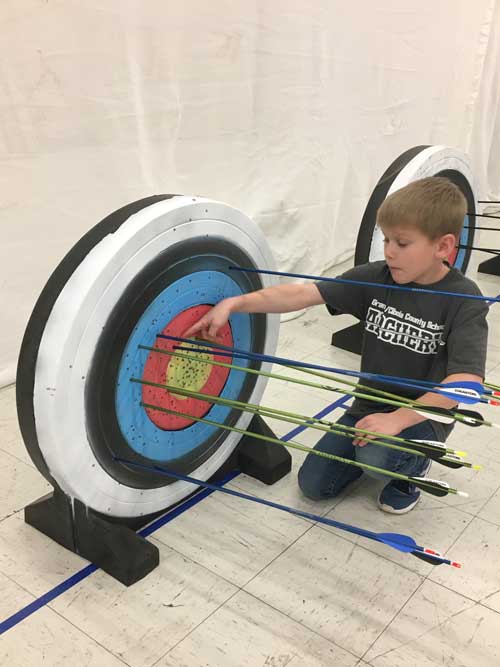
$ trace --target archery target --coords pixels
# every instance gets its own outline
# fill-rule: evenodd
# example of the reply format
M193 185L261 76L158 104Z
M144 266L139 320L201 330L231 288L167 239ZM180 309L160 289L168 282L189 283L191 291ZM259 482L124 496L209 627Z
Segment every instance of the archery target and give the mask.
M476 211L471 169L468 155L445 146L417 146L406 151L393 162L384 173L377 184L369 200L363 216L356 244L355 265L384 259L384 245L382 232L375 222L378 209L386 197L402 187L417 179L434 176L446 176L460 188L467 201L468 212L474 214ZM460 248L454 250L448 258L449 264L465 273L470 259L471 249ZM475 215L466 215L459 245L473 246L475 223Z
M82 238L57 267L40 296L27 327L20 354L17 377L18 416L25 444L36 466L49 481L95 510L116 517L134 517L161 511L193 492L193 486L118 463L116 457L151 466L155 464L205 480L216 472L236 447L241 435L209 425L141 406L141 402L245 429L253 416L143 384L147 381L259 404L267 378L159 353L147 348L171 351L176 343L157 337L161 333L180 337L202 314L221 299L275 284L277 278L229 270L229 265L274 269L272 254L260 230L242 212L210 199L162 195L134 202L110 215ZM223 343L265 354L275 353L279 323L279 315L253 315L237 313L222 330ZM207 353L202 358L227 362L227 358ZM261 367L253 361L238 361L239 366Z

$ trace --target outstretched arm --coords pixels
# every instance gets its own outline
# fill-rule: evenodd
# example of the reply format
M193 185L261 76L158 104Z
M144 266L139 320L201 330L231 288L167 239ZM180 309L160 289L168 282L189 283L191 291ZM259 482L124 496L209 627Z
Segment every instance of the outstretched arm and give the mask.
M231 314L236 313L284 313L302 309L310 306L324 304L324 300L315 284L309 283L307 284L300 284L282 285L265 288L254 292L225 299L215 306L185 332L184 336L188 338L198 334L208 340L215 340L219 331L227 322Z

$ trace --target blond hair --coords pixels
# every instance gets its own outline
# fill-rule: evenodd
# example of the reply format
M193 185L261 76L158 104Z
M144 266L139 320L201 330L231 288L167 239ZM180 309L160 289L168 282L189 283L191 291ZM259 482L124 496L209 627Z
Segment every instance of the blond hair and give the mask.
M438 176L425 178L411 182L387 197L377 211L377 223L379 227L388 228L400 225L415 227L431 240L450 233L459 238L467 211L467 202L459 187L447 178Z

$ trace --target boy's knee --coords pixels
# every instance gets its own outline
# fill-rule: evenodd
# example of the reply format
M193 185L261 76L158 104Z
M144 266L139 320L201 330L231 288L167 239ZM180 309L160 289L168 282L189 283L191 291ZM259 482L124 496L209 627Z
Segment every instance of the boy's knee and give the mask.
M317 482L316 482L308 475L306 470L304 470L304 465L298 470L298 485L303 495L307 498L311 500L318 500L322 499L321 491Z
M358 447L356 454L356 461L367 465L386 470L390 470L390 462L387 453L389 450L381 446L369 444L363 447ZM365 473L370 477L378 479L387 479L386 475L365 468Z

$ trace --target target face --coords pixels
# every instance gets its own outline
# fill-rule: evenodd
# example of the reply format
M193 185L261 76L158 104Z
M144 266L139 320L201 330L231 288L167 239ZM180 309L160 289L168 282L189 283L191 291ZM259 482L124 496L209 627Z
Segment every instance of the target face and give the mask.
M17 378L17 398L19 422L28 451L40 471L52 483L95 510L112 516L135 517L162 510L192 493L192 486L118 463L116 457L150 466L155 464L205 480L216 472L236 447L241 435L185 417L145 407L141 403L245 429L253 416L212 403L175 394L174 387L258 404L265 387L266 378L206 363L228 359L208 352L189 359L170 355L178 344L158 335L183 336L187 329L220 300L274 284L276 279L230 270L231 265L274 269L273 257L260 230L242 213L222 203L193 197L163 195L134 202L109 216L83 237L61 262L43 290L30 319L21 348ZM235 314L221 332L223 344L272 355L277 343L279 316ZM238 360L238 366L260 367L256 362Z
M375 222L378 209L387 196L404 186L417 179L434 176L443 176L448 178L460 188L466 199L469 213L476 214L475 202L470 165L467 155L453 149L442 146L417 146L403 153L389 166L380 179L369 200L363 216L358 236L355 253L355 265L384 259L383 233ZM449 264L465 273L470 259L471 250L461 248L453 251L448 258ZM475 215L466 215L459 245L473 246L475 223Z

